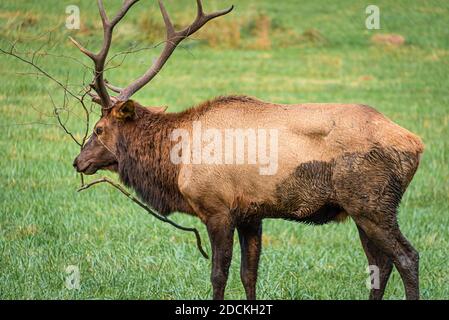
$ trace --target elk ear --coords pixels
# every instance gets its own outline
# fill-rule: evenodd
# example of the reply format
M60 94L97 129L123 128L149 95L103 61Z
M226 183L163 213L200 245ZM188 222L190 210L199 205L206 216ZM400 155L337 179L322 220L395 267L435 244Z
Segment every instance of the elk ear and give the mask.
M161 106L159 107L147 107L148 110L154 113L164 113L168 107L169 106Z
M133 119L135 115L135 102L132 100L128 100L113 108L113 115L116 119L125 121L123 120Z

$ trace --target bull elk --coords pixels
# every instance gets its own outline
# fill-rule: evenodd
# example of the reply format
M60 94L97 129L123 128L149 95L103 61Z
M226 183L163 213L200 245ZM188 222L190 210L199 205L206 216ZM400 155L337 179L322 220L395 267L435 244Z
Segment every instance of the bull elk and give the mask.
M166 113L162 107L145 107L129 98L154 78L180 42L197 31L210 20L228 14L233 8L208 14L204 13L201 1L197 0L197 15L192 24L180 31L176 31L161 0L159 4L166 29L166 42L161 54L144 74L125 88L114 87L104 79L105 62L111 43L113 29L138 0L126 0L112 21L108 18L101 0L98 5L104 31L103 45L99 53L93 53L71 38L75 45L95 63L92 99L103 107L101 117L95 126L92 134L73 164L77 171L86 174L93 174L102 168L118 173L121 181L136 192L141 199L165 215L175 212L181 212L197 216L206 225L212 248L212 265L211 278L214 299L223 299L232 255L234 232L237 228L241 250L241 279L248 299L256 299L256 281L261 248L262 222L263 218L279 218L320 225L333 221L341 221L350 216L355 223L369 264L379 267L379 286L371 289L370 299L381 299L394 264L401 275L407 299L419 299L418 270L418 253L401 233L397 221L397 210L402 196L417 170L424 147L419 137L394 123L369 106L356 104L313 103L292 105L270 103L243 96L220 97L179 113ZM202 131L211 129L223 132L231 128L276 130L278 140L269 146L278 156L274 174L261 174L259 162L231 163L198 163L190 161L172 161L173 149L180 141L173 138L173 131L181 129L188 133L188 142L193 143L196 122L201 124ZM194 150L178 150L182 157ZM116 96L110 96L108 90L116 92ZM246 158L250 151L243 151Z

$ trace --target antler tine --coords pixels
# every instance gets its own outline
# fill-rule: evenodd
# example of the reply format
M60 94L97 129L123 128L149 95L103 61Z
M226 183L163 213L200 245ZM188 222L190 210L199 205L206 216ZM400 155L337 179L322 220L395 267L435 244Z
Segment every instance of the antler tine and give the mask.
M109 24L108 18L105 10L103 4L102 0L98 0L97 4L98 6L99 12L102 20L103 26L105 26Z
M124 89L113 85L106 79L104 79L105 85L107 88L117 93L121 93L123 90Z
M162 16L163 16L164 23L166 27L167 37L166 35L167 40L172 38L176 33L172 23L163 3L161 0L158 0L159 4Z
M131 7L133 5L140 0L126 0L123 5L122 7L111 22L112 28L123 18Z
M94 53L90 51L85 48L80 44L73 38L69 36L70 41L83 53L88 56L93 60L95 59L95 55Z
M194 33L198 30L205 24L212 19L226 14L232 11L234 6L232 5L230 8L212 13L208 14L205 14L203 10L202 2L201 0L197 0L197 16L195 20L192 24L181 31L178 32L178 36L183 37L187 37Z
M140 0L126 0L114 18L110 22L105 11L102 0L98 0L98 7L102 22L104 35L103 38L103 44L101 50L96 54L88 50L78 43L77 41L70 37L70 39L78 48L81 52L85 54L93 60L95 67L95 71L93 83L93 87L98 94L98 97L93 97L93 101L101 104L103 109L109 108L111 104L111 98L108 93L106 84L103 77L105 63L107 55L108 54L112 39L112 33L114 28L126 14L131 7Z
M234 6L224 10L208 14L204 13L201 0L197 0L197 15L192 24L180 31L175 31L175 30L162 0L159 0L159 4L161 12L166 28L166 40L164 48L161 54L147 71L142 76L131 83L128 87L124 88L117 98L120 101L125 101L154 78L161 69L181 41L197 31L209 21L217 17L227 14L233 10Z
M230 8L229 8L209 14L205 14L203 10L203 8L201 0L197 0L197 20L204 19L206 20L206 22L212 19L226 14L232 11L234 7L232 4Z

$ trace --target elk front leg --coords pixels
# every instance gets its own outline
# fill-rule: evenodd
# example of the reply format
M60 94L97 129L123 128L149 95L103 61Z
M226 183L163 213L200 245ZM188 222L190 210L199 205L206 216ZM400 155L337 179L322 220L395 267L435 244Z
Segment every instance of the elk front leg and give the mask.
M216 216L209 218L206 224L212 248L212 265L211 280L213 288L213 300L220 300L224 299L224 293L228 275L228 273L232 257L233 244L234 226L228 217Z
M256 286L259 260L261 249L262 226L262 222L259 220L251 223L240 224L237 227L241 249L241 271L240 269L241 278L246 294L248 300L256 300Z

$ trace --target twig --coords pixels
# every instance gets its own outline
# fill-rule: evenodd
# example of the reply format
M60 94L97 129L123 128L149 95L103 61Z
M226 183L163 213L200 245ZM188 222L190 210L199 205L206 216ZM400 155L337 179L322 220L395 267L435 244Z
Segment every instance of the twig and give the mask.
M150 48L131 49L127 51L119 53L107 61L106 65L110 62L117 56L124 55L121 61L118 65L103 69L101 73L94 73L94 78L90 85L86 85L85 80L85 73L83 79L84 86L81 92L77 92L69 90L68 75L64 82L56 78L36 63L40 56L52 55L63 58L71 58L63 55L50 54L42 51L43 46L31 53L21 53L16 50L16 46L17 42L13 42L8 50L0 48L0 54L5 54L33 67L37 71L25 73L28 75L42 76L46 77L58 85L64 92L62 107L58 108L51 94L49 94L55 116L59 125L72 140L82 149L89 136L90 113L93 112L92 108L94 104L90 104L90 111L85 102L85 98L90 96L93 102L97 103L101 102L99 95L95 95L92 90L97 91L97 88L91 86L95 83L98 77L102 76L103 72L109 69L120 67L127 55L136 52ZM152 208L142 202L130 193L121 185L105 177L85 184L84 175L80 173L81 186L77 191L83 191L94 185L101 183L107 183L115 188L153 216L159 220L167 223L178 229L189 232L195 233L197 247L203 257L207 259L209 258L202 246L200 234L196 228L190 228L179 225L156 211ZM60 112L61 110L69 112L67 107L69 96L75 99L82 107L85 113L86 124L84 134L80 142L68 129L66 125L69 115L63 122ZM108 88L113 91L122 91L122 89L107 83ZM76 59L73 59L85 67L85 70L93 70ZM116 101L117 97L109 97L112 101ZM31 55L31 60L25 57Z
M103 183L107 183L111 185L122 193L138 205L144 209L150 214L161 221L168 223L178 229L185 231L192 232L195 234L197 247L204 258L208 259L209 257L202 247L201 240L198 230L196 228L192 228L181 226L164 216L160 214L150 207L142 202L130 193L121 185L113 181L106 177L101 178L86 184L83 184L77 191L79 192L87 189L97 184Z
M76 94L72 92L58 80L42 68L35 63L35 56L33 56L31 60L28 60L19 55L14 52L15 50L15 42L11 47L9 51L0 48L0 53L11 56L21 61L26 64L30 65L34 68L40 73L44 76L45 76L54 82L66 92L74 98L78 100L80 99Z
M68 129L65 124L62 120L59 113L59 109L56 105L51 94L49 92L48 95L50 99L53 106L53 108L54 114L59 124L59 125L64 131L78 146L82 147L82 145ZM65 105L65 100L64 102L64 107ZM66 108L62 108L63 110Z

